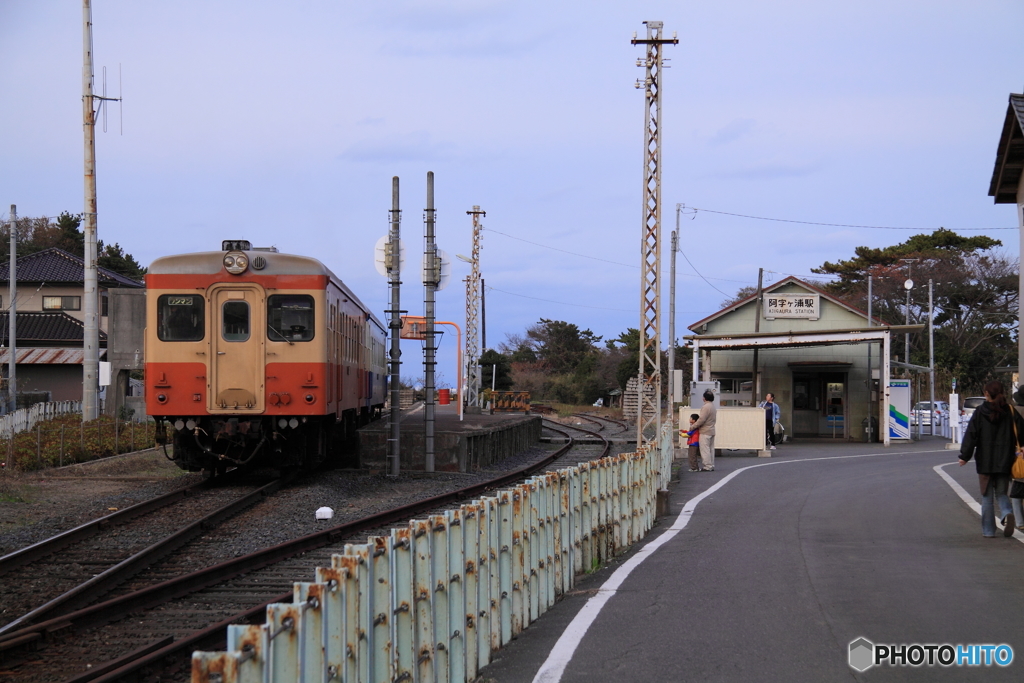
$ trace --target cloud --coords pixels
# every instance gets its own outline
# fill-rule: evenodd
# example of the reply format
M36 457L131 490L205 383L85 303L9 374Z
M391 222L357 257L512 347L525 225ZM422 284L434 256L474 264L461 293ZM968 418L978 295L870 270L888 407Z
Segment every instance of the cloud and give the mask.
M754 128L755 122L753 119L738 119L731 122L718 130L710 139L710 144L714 146L719 146L728 144L737 140L744 136Z
M384 139L368 139L355 143L336 157L340 160L359 162L397 162L420 161L440 161L453 158L457 147L451 142L437 142L432 140L430 134L425 131L416 131L411 133L390 136Z
M760 164L756 164L741 168L714 173L710 177L722 179L761 180L771 180L811 176L822 168L821 162L790 163L784 162L769 162Z

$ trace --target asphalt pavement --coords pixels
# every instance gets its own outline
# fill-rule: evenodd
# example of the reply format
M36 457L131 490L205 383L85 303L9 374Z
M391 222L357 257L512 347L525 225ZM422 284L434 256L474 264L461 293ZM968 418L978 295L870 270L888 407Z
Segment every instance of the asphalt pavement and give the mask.
M1024 681L1024 537L983 539L978 515L960 496L979 499L974 463L957 467L957 452L944 449L946 440L926 437L919 442L890 446L818 441L781 445L770 460L733 453L717 458L715 473L682 473L672 492L672 513L661 520L644 542L617 560L578 581L575 589L504 649L479 674L488 683L639 681ZM873 666L860 673L849 665L849 644L861 637L877 645L1010 645L1015 657L1008 666ZM963 493L934 470L945 463L944 470Z

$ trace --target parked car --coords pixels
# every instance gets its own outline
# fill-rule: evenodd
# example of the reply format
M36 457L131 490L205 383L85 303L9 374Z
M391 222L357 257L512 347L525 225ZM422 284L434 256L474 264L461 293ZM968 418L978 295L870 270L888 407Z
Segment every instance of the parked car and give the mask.
M938 419L948 419L949 413L949 406L948 402L942 401L936 401L933 408L931 401L923 401L914 405L911 415L911 425L931 426L932 422L932 416Z
M963 406L961 413L964 422L968 422L972 416L976 408L980 407L986 400L984 397L969 397L964 400Z

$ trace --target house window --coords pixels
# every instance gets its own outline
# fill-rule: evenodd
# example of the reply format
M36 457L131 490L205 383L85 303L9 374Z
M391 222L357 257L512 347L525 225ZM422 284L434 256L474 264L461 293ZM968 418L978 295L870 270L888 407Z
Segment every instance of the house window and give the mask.
M43 310L81 310L81 296L43 296Z

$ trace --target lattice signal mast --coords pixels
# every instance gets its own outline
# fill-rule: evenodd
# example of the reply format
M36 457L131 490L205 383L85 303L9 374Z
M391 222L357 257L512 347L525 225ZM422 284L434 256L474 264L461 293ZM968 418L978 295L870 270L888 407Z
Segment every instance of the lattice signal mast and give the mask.
M467 281L466 310L466 348L467 406L480 407L480 391L481 381L479 365L480 352L479 343L479 332L481 281L479 262L482 232L481 217L486 216L486 212L481 210L479 206L474 205L472 210L466 213L472 216L473 226L471 260L471 273Z
M646 39L638 39L634 33L632 45L647 45L646 59L637 59L637 67L646 67L646 79L636 81L636 88L645 90L645 132L644 141L642 242L640 346L637 415L637 442L638 446L657 438L661 425L661 367L660 356L661 338L659 310L660 306L660 283L659 279L661 228L661 78L663 66L663 45L679 43L674 32L672 39L663 38L663 21L646 21L647 35Z

